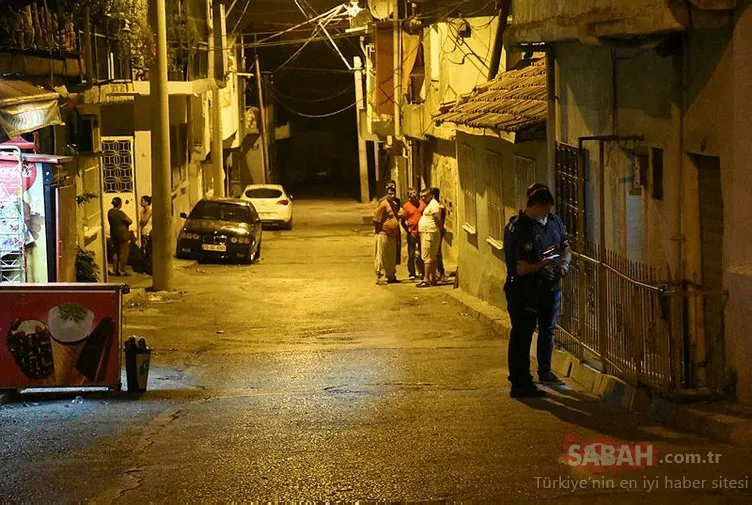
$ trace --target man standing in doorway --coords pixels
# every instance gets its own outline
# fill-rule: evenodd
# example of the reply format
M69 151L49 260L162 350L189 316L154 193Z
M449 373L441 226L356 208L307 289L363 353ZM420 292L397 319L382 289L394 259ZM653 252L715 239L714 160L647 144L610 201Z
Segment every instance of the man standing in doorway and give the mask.
M427 204L418 198L418 191L414 188L410 187L408 190L408 199L403 208L402 226L406 232L407 242L407 266L410 280L416 280L416 272L422 279L424 276L424 265L421 257L420 238L418 224Z
M554 342L554 333L561 301L560 278L568 272L571 256L565 228L560 218L551 212L555 200L547 186L535 185L528 190L526 206L519 214L510 220L505 230L505 249L507 269L507 280L504 288L512 326L508 353L509 379L512 384L511 396L517 398L546 396L533 383L530 371L530 348L533 334L537 325L539 334L537 348L539 382L546 384L562 384L561 380L551 371L551 358Z
M396 193L396 188L389 185L385 198L380 201L373 218L375 237L375 267L378 285L382 282L382 277L386 278L386 283L395 283L399 282L396 277L397 251L397 239L400 228L399 219L402 213L395 201Z

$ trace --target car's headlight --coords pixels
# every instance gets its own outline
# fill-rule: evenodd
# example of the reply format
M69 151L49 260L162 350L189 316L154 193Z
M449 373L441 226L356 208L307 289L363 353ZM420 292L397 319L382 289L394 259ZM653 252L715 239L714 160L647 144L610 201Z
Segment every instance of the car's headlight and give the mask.
M238 243L238 238L236 237L232 237L230 240L232 244Z
M244 238L243 241L243 243L247 245L251 243L250 239L248 238Z

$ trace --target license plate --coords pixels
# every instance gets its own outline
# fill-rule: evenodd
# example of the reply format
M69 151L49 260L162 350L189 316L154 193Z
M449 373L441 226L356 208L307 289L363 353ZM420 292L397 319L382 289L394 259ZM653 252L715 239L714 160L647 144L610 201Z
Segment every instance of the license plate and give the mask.
M208 251L226 252L226 245L203 244L202 244L202 249Z

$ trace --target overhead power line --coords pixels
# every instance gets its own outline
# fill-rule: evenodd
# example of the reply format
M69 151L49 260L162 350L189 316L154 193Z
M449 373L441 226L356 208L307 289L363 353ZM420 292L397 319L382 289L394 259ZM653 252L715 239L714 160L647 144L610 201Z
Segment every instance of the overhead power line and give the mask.
M329 38L325 36L318 36L314 38L311 38L288 40L273 42L256 42L241 44L243 45L238 44L238 47L253 48L276 47L290 45L297 45L312 42L329 40ZM359 37L361 35L357 33L346 33L344 34L335 34L330 37L334 39L339 39L355 37Z
M329 113L319 114L309 114L298 111L292 108L279 99L277 99L276 103L285 109L294 114L307 118L315 119L331 117L342 113L356 106L357 102L351 104L338 110Z
M279 96L285 99L290 100L297 102L312 103L318 103L325 102L349 93L352 94L354 86L354 84L350 84L348 87L332 95L327 96L319 98L312 99L306 98L296 97L288 95L281 91L277 87L273 87L273 91L275 96Z

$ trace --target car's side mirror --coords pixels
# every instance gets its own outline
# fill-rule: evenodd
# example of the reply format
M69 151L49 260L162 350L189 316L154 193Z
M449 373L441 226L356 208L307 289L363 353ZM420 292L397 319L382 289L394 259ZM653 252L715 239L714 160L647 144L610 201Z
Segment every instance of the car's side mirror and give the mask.
M293 195L289 195L288 198L289 196L289 200L293 200Z
M181 218L187 219L188 217L188 215L184 212L180 212L180 214L179 214Z

